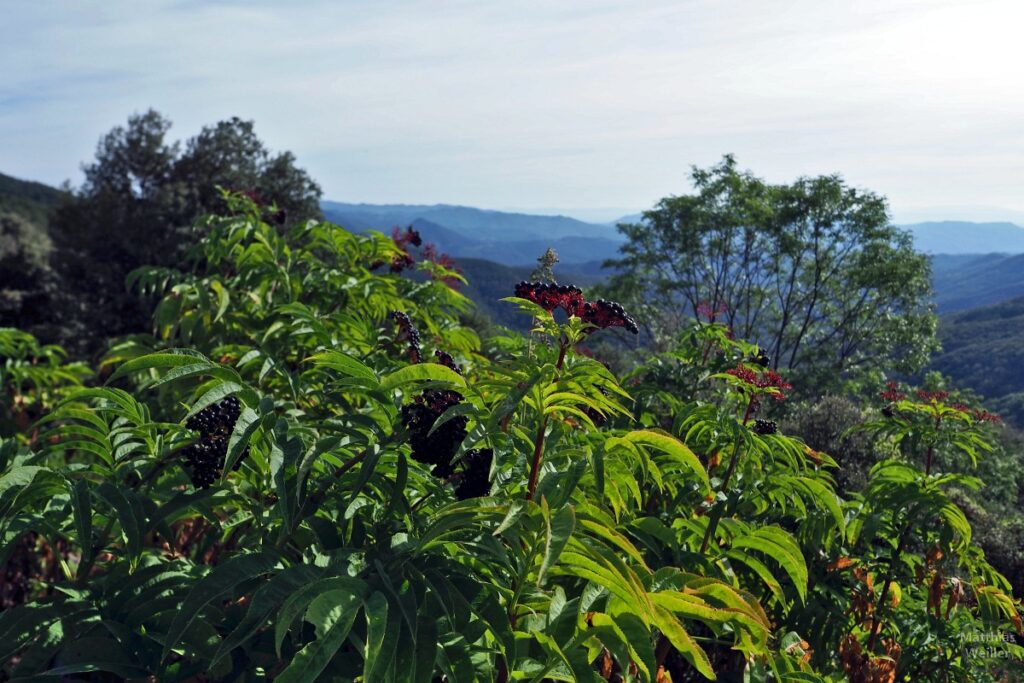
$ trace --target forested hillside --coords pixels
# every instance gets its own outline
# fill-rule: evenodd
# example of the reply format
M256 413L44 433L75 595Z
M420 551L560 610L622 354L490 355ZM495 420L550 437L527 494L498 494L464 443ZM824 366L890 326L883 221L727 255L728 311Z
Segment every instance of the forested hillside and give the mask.
M979 308L944 317L939 328L943 349L932 362L935 369L956 379L958 384L971 389L986 397L988 404L1003 413L1017 425L1024 425L1024 298L1017 298L994 305Z
M38 225L46 225L63 193L56 189L42 183L22 180L0 173L0 212L17 214Z

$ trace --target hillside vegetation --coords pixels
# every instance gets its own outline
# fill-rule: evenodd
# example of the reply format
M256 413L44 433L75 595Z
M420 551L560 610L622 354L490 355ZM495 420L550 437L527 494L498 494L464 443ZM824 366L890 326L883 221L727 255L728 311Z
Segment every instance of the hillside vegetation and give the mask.
M1017 425L1024 425L1024 297L944 317L939 329L943 350L933 358L932 365L935 369L954 378L958 385L972 389L986 398L988 404L1002 413Z
M203 219L187 271L148 266L134 275L157 299L153 337L136 337L113 347L94 372L15 330L3 330L6 437L0 444L0 529L7 580L1 592L0 657L6 678L100 675L106 680L446 681L819 681L1001 681L1021 674L1024 631L1010 581L986 559L967 516L985 513L972 463L987 475L1008 459L998 448L996 418L945 390L890 385L845 412L868 460L822 428L815 447L780 427L779 413L795 389L756 345L735 338L725 324L695 320L665 354L645 354L621 377L592 356L594 340L636 333L643 320L576 287L524 281L513 288L505 304L533 322L534 334L480 334L462 323L471 303L450 286L453 271L407 251L416 234L356 234L317 220L282 229L244 195L233 194L223 216ZM835 484L839 465L864 474L859 486ZM1018 495L1002 486L987 497Z

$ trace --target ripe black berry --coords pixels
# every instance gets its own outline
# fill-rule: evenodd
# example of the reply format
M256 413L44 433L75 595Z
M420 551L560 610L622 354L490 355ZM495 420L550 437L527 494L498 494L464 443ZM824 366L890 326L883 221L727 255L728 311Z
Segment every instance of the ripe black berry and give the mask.
M754 432L760 435L767 435L776 434L778 430L777 424L775 421L760 419L755 419Z
M770 364L771 359L769 355L764 352L765 351L759 349L756 355L753 356L750 360L751 363L759 366L765 368L767 368Z
M457 392L445 390L426 390L411 403L402 408L403 423L409 433L413 459L419 462L432 465L439 469L439 475L450 473L450 462L467 434L466 427L469 420L463 416L456 417L447 421L432 433L430 431L436 421L446 410L462 401L464 397Z
M199 432L200 436L199 440L185 449L183 453L193 485L198 488L206 488L213 484L220 476L223 468L231 435L241 411L241 405L236 396L230 396L201 410L187 420L186 425L189 429ZM238 469L242 461L250 453L247 445L241 456L234 464L234 469Z
M420 334L408 316L403 311L391 311L391 316L397 323L399 331L396 341L405 341L408 345L408 349L409 359L411 363L421 363Z
M462 460L463 470L460 483L455 490L456 497L460 500L465 500L472 498L486 496L490 490L489 474L493 458L493 449L474 449L467 452Z
M435 351L435 357L438 363L447 367L462 375L462 371L455 362L452 356L447 352L439 349Z

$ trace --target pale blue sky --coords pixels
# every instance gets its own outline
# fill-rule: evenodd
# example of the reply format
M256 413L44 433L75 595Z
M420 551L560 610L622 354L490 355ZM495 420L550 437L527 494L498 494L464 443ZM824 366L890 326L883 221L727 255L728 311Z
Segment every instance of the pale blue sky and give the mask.
M91 157L99 136L132 112L154 107L172 118L176 137L190 137L201 125L234 115L255 120L258 133L273 149L291 149L323 186L326 198L348 201L466 204L492 208L601 210L609 215L648 207L661 196L687 191L688 166L713 164L724 153L736 153L740 164L773 181L838 170L852 183L888 195L899 220L935 218L1024 219L1024 73L1019 34L1024 21L1024 5L1016 0L949 2L942 0L649 1L587 0L525 2L455 1L165 2L16 0L4 3L0 28L0 172L53 183L80 180L79 163Z

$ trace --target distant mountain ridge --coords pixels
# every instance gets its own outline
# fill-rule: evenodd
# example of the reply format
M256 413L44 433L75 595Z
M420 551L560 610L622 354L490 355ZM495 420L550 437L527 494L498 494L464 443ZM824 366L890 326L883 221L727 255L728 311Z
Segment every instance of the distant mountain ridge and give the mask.
M463 233L468 237L479 239L497 239L505 241L569 237L590 237L621 241L617 230L611 225L585 222L566 216L546 216L480 209L472 207L445 204L425 205L390 204L386 205L324 201L320 205L326 215L350 216L362 222L376 223L375 228L388 228L395 224L409 223L417 219L423 219Z
M1024 254L993 253L989 254L937 254L932 256L932 277L936 304L940 313L950 313L994 304L1024 295Z
M1004 222L934 221L910 224L899 226L913 233L915 248L928 254L985 254L996 253L1013 254L1024 253L1024 228L1013 223Z

